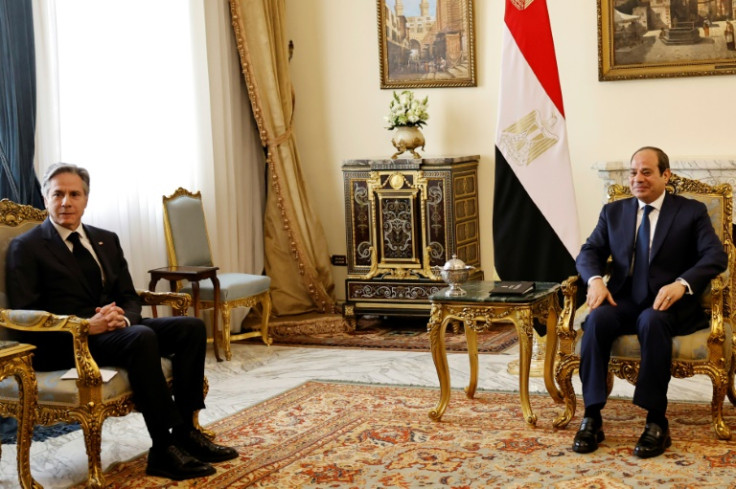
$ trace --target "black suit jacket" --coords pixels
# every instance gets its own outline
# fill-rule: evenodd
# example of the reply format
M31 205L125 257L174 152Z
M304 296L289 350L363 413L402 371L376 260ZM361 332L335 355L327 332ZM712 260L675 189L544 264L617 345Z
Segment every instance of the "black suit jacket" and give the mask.
M695 200L666 193L659 215L650 252L649 291L652 297L662 286L674 282L679 276L689 283L695 296L703 292L711 279L727 268L727 256L720 241L716 235L704 204ZM612 257L612 268L608 287L614 297L620 292L628 277L634 248L638 202L635 197L606 204L602 209L597 226L582 248L576 262L577 268L586 284L593 275L604 275L608 257Z
M48 218L41 225L11 241L6 257L6 276L9 307L13 309L42 310L57 314L74 315L84 318L91 318L95 313L95 308L113 302L123 309L131 324L140 324L142 304L133 284L119 240L115 233L84 224L85 232L90 240L104 272L105 282L101 297L95 297L86 282L82 270ZM66 344L71 345L71 336L63 333L17 333L13 335L20 340L36 344L39 348L34 358L58 362L59 369L68 365L71 351ZM66 343L62 348L58 342Z

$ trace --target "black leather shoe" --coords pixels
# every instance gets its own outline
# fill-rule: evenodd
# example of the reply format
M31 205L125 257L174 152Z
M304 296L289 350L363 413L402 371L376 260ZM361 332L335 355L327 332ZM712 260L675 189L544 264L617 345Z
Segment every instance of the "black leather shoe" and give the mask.
M644 430L637 443L634 450L634 455L641 458L648 458L660 455L671 445L671 439L669 429L665 431L657 423L647 423Z
M182 448L198 459L205 462L219 462L236 458L238 457L238 453L234 448L220 445L214 443L199 431L195 429L190 429L183 432L174 432L174 440L178 447Z
M146 472L148 475L157 476L179 481L182 480L208 476L216 472L215 468L208 463L198 460L172 444L164 449L150 449L149 451Z
M579 429L575 436L572 448L575 453L590 453L598 449L598 443L602 442L605 438L604 432L602 431L601 426L596 426L593 418L589 417L585 417L582 421Z

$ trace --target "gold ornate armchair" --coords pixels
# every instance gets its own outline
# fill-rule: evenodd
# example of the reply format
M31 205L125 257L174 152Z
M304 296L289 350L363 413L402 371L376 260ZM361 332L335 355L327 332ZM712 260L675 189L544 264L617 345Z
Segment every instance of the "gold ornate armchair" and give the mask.
M732 188L727 184L713 186L673 174L667 186L667 191L698 200L706 205L715 230L728 254L728 269L711 281L710 290L703 294L701 301L710 317L710 327L685 336L678 336L673 339L672 374L674 378L685 378L700 374L708 375L712 383L713 389L711 409L713 427L718 438L731 439L730 429L723 421L722 408L726 394L736 406L736 393L734 389L734 341L732 328L734 279L734 248L732 232ZM571 379L580 362L579 352L583 332L579 327L587 310L584 305L577 313L576 295L578 287L585 287L578 276L567 278L562 287L564 298L563 309L557 329L559 348L556 360L555 376L566 410L553 421L555 427L565 427L575 414L576 400ZM614 375L635 385L638 376L640 361L640 347L636 335L626 335L618 338L613 344L609 366L608 388L610 393L613 386ZM613 184L608 191L609 201L630 197L631 193L628 187Z
M271 307L270 286L270 277L243 273L217 273L220 284L219 308L221 313L222 328L219 332L215 326L218 318L213 318L213 342L224 347L225 357L229 361L232 356L230 342L253 337L261 337L266 346L272 343L268 328ZM172 195L163 197L165 234L167 246L169 266L213 266L211 249L200 192L193 193L180 187ZM261 317L260 330L236 334L231 334L231 309L238 307L253 307L260 306L260 310L256 309ZM214 308L214 284L208 279L199 283L199 297L204 308ZM177 284L180 292L192 293L191 285L182 286Z
M46 218L46 212L29 206L20 205L3 198L0 202L0 337L5 333L4 328L36 332L63 331L72 335L75 361L78 377L77 381L60 379L66 371L37 372L38 398L36 417L36 424L51 425L61 422L70 423L78 422L83 431L88 460L88 487L100 488L105 486L101 463L101 434L103 421L109 416L123 416L135 410L130 386L125 369L115 369L119 372L108 382L103 382L99 368L89 352L87 340L89 328L88 321L74 316L61 316L42 311L16 310L7 309L5 262L8 245L13 238L33 228ZM176 315L185 315L191 300L187 294L140 292L144 304L170 306ZM11 378L0 383L0 416L12 415L19 410L18 385ZM167 379L172 380L171 360L162 358L162 363ZM194 424L199 428L198 413L195 413Z

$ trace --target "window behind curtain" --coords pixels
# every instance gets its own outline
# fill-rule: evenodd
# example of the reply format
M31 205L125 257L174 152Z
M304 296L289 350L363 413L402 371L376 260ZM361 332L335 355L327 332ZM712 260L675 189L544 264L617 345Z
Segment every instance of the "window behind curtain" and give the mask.
M98 0L55 1L57 35L60 160L85 166L91 173L91 194L84 222L116 231L120 235L136 285L147 285L147 269L166 265L162 225L162 196L181 186L192 189L202 189L204 180L210 180L203 169L211 167L212 153L207 100L205 43L202 30L196 27L203 23L201 8L182 0L127 0L123 2L102 2ZM46 166L54 162L40 162Z

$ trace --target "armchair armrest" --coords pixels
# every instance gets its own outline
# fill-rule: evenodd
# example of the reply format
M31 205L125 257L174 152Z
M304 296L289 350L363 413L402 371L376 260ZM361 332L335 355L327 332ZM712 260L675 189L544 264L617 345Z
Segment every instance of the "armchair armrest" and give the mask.
M191 296L185 293L169 292L154 292L146 290L136 290L145 305L151 306L154 308L157 306L170 306L174 315L179 316L185 316L191 304Z
M43 333L48 332L67 332L73 336L73 344L75 363L78 376L76 382L82 393L86 388L102 384L102 378L98 366L90 353L88 345L89 327L89 320L75 316L57 315L44 311L28 310L18 310L2 309L0 313L0 326L14 330Z
M583 280L579 275L573 275L564 280L561 285L561 290L563 297L563 303L562 308L557 325L557 333L559 345L558 355L563 355L570 354L574 352L575 339L577 334L574 328L575 315L578 309L577 298L577 291Z

